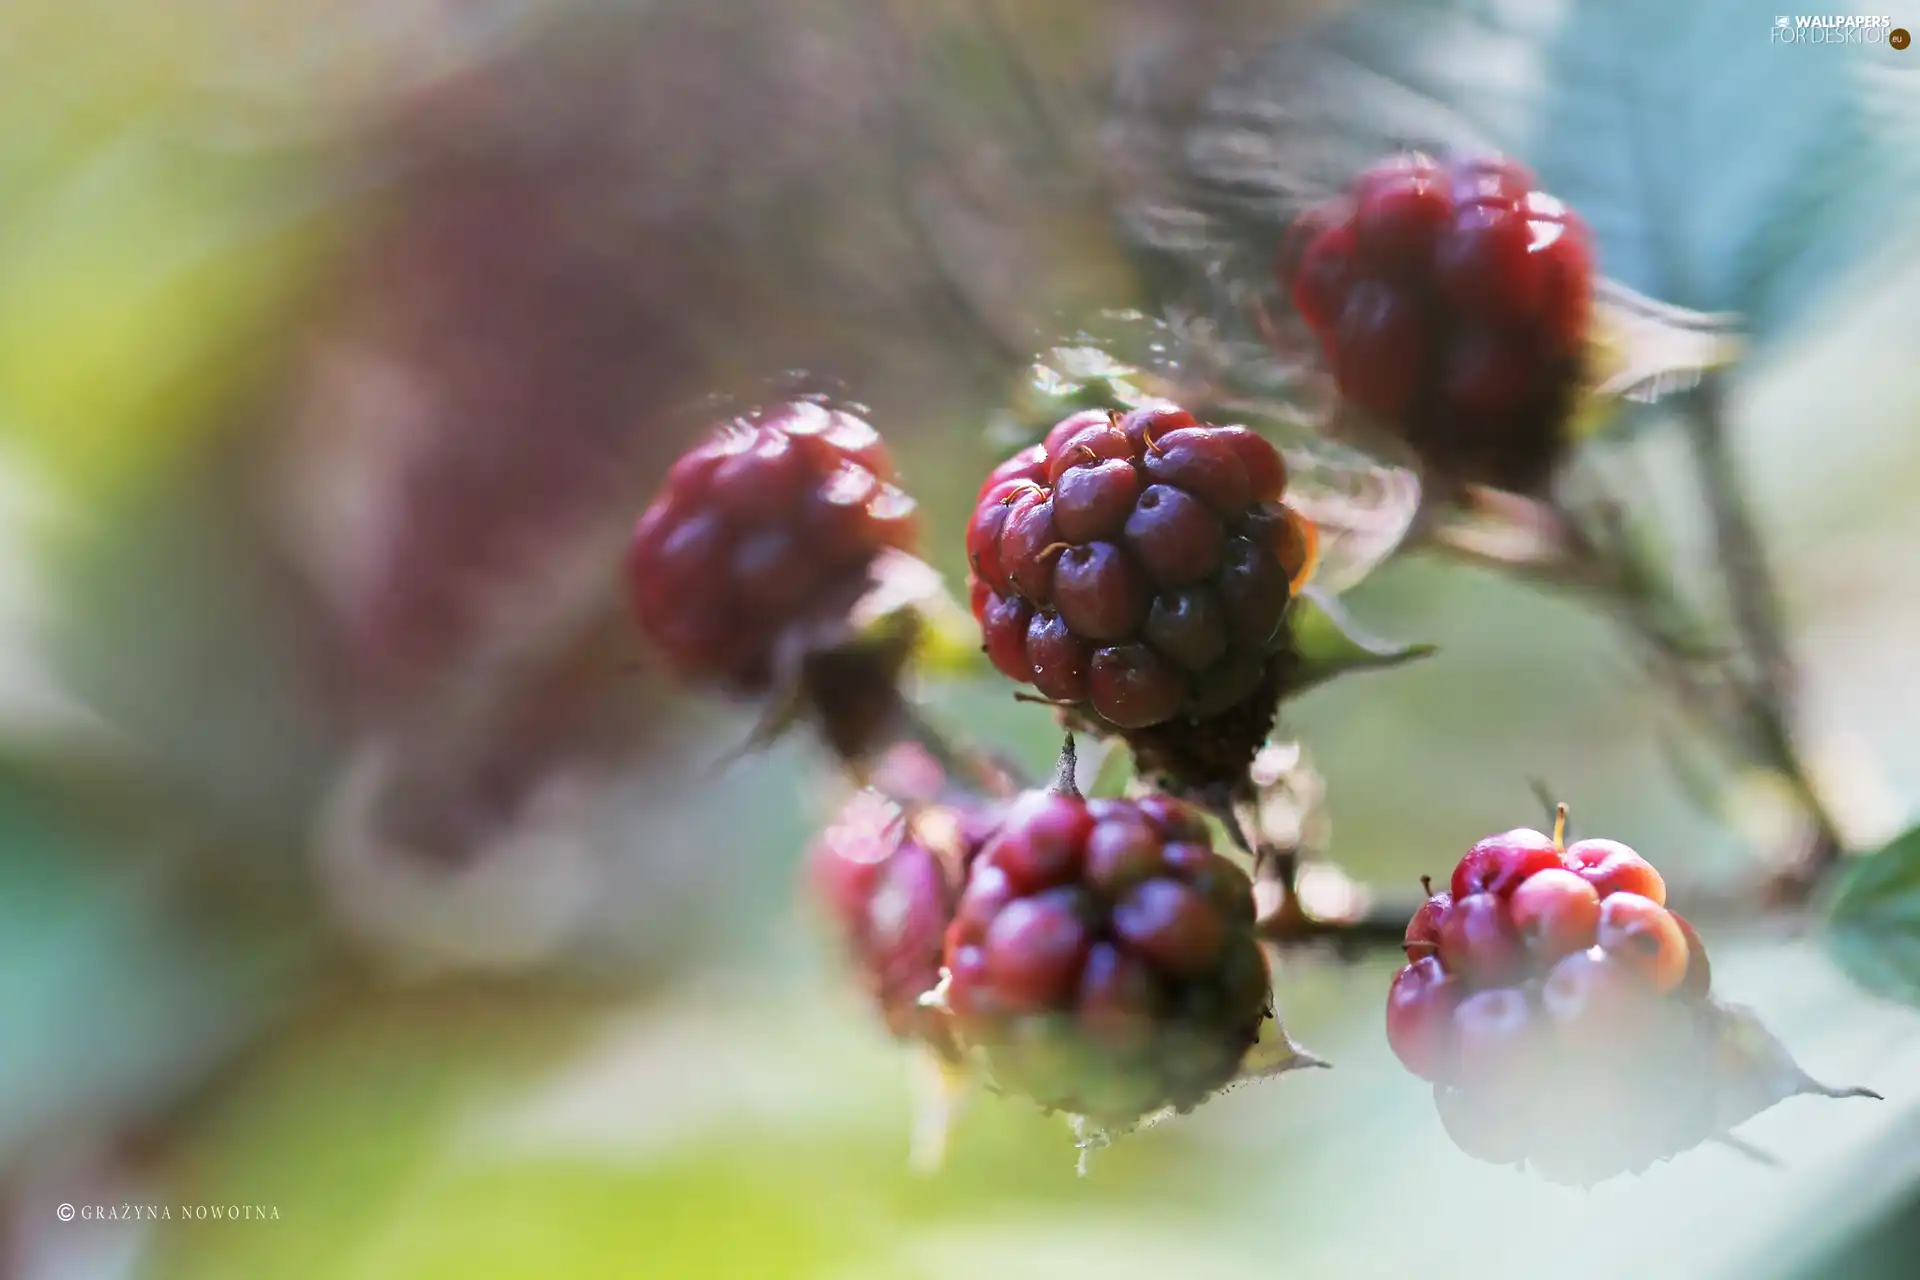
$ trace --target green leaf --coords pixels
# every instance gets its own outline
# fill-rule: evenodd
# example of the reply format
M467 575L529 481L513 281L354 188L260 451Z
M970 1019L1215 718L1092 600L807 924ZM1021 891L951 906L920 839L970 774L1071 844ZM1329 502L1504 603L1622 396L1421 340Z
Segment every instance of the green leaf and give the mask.
M297 931L195 910L179 894L174 870L152 855L134 866L101 846L110 836L6 782L0 786L0 957L0 1132L0 1162L52 1131L79 1124L104 1125L154 1114L191 1091L263 1028L309 977L309 939ZM152 841L151 831L125 838Z
M1102 757L1086 794L1090 798L1115 798L1123 796L1136 775L1135 762L1131 751L1121 739L1110 739L1104 744Z
M1335 598L1310 587L1303 590L1288 610L1288 624L1296 664L1288 677L1286 697L1291 698L1336 677L1358 671L1397 666L1435 653L1437 647L1426 643L1407 644L1388 641L1369 635L1353 620Z
M1910 830L1876 853L1859 858L1842 876L1828 903L1826 936L1829 949L1843 969L1866 989L1913 1004L1920 1004L1920 826Z

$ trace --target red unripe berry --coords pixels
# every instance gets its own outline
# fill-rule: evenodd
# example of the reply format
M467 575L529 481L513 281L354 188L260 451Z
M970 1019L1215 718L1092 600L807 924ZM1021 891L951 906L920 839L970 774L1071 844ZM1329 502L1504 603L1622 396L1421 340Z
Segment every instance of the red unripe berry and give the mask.
M1110 1051L1135 1052L1151 1044L1156 1030L1155 1015L1159 997L1155 976L1146 962L1110 943L1100 942L1091 947L1082 970L1077 1001L1078 1027L1091 1043Z
M1416 912L1410 921L1404 936L1403 946L1408 959L1412 961L1435 955L1438 951L1440 930L1452 904L1452 895L1445 890L1430 896Z
M1576 874L1557 866L1537 872L1514 889L1509 908L1515 926L1537 964L1545 964L1595 944L1602 900L1592 886Z
M1502 985L1520 977L1526 965L1526 949L1512 923L1506 902L1492 893L1476 893L1456 899L1440 927L1438 959L1448 971L1459 975L1471 989Z
M1148 644L1127 644L1097 649L1089 667L1088 700L1095 711L1104 719L1120 729L1143 728L1159 724L1173 717L1188 696L1187 683L1176 668Z
M1214 428L1216 435L1226 442L1245 471L1252 491L1252 499L1257 502L1278 502L1284 494L1288 479L1285 462L1271 443L1244 426L1227 425Z
M1013 881L1000 866L983 863L972 868L948 929L946 945L950 950L965 945L977 945L984 940L986 929L1005 907L1020 894Z
M1441 394L1455 412L1479 422L1503 422L1525 409L1535 391L1540 358L1528 334L1513 335L1477 326L1458 335L1447 352L1441 379Z
M1497 325L1519 326L1535 318L1542 298L1543 272L1539 261L1531 256L1529 224L1513 206L1479 203L1459 208L1437 251L1435 279L1443 297L1463 315Z
M1396 421L1411 411L1427 380L1435 347L1432 324L1418 298L1381 281L1365 278L1351 287L1339 315L1335 337L1334 373L1342 394L1383 420Z
M1034 473L1037 478L1049 473L1048 460L1066 457L1068 441L1089 428L1098 428L1114 425L1113 415L1102 409L1087 409L1069 415L1058 422L1048 431L1043 444L1022 451L1021 458L1037 452L1039 461Z
M1449 886L1456 901L1473 894L1486 893L1507 897L1523 882L1538 872L1561 866L1561 854L1551 837L1533 829L1516 829L1478 841L1457 864Z
M984 649L991 663L1002 673L1015 680L1030 680L1030 669L1026 651L1033 614L1032 606L1024 599L1017 596L1003 596L989 592L986 599L977 605L976 612L981 627Z
M1597 937L1599 947L1643 978L1656 992L1666 992L1678 986L1687 972L1689 951L1687 938L1664 907L1648 898L1633 893L1617 892L1602 900Z
M1163 1105L1191 1106L1230 1080L1268 1013L1268 978L1253 928L1252 889L1247 877L1211 849L1206 827L1188 807L1164 797L1089 802L1070 790L1029 793L1007 809L997 833L973 862L943 949L950 980L945 994L957 1043L985 1050L996 1083L1051 1106L1116 1124Z
M1082 638L1098 642L1120 640L1130 635L1145 619L1152 597L1150 584L1132 559L1111 542L1099 541L1068 547L1056 560L1051 601L1070 630Z
M1016 479L1003 480L984 491L968 526L965 546L970 566L977 579L998 592L1008 592L1010 584L1000 556L1000 541L1015 495L1031 488L1031 481Z
M1253 482L1241 457L1241 449L1212 427L1195 426L1176 429L1156 436L1139 460L1153 483L1176 486L1199 498L1224 518L1238 519L1254 505Z
M1172 431L1199 425L1192 414L1169 402L1160 402L1135 409L1122 416L1118 425L1137 455L1145 451L1162 436Z
M1217 908L1192 887L1172 879L1158 878L1143 882L1127 892L1113 907L1112 926L1115 938L1143 958L1169 972L1183 976L1204 973L1215 962L1226 936L1226 923Z
M1451 1077L1453 1060L1453 1014L1464 993L1464 986L1442 966L1438 959L1431 956L1416 960L1399 970L1388 993L1386 1024L1389 1045L1407 1069L1427 1079L1441 1082Z
M1337 324L1346 305L1355 277L1355 232L1349 221L1324 229L1309 242L1293 282L1292 299L1301 316L1314 329L1329 333Z
M1075 989L1086 954L1093 941L1074 889L1058 889L1008 903L994 918L984 937L985 976L1006 1008L1018 1012L1037 1012L1063 1000Z
M1688 962L1685 975L1676 989L1676 994L1689 999L1702 999L1708 995L1711 987L1711 964L1702 940L1688 921L1678 913L1669 910L1669 914L1687 942Z
M1586 879L1603 898L1621 892L1637 894L1663 906L1666 900L1666 886L1658 871L1632 848L1619 842L1605 839L1586 839L1568 846L1563 856L1564 865Z
M1128 460L1106 457L1098 461L1074 466L1065 471L1055 483L1055 522L1063 537L1075 541L1117 537L1132 511L1141 487L1140 477Z
M1160 872L1163 866L1163 837L1137 812L1124 811L1119 814L1099 819L1087 839L1083 874L1086 882L1093 890L1111 899L1116 899Z
M1011 809L1005 826L980 855L982 862L1002 870L1020 893L1034 893L1072 880L1080 874L1083 845L1094 824L1083 802L1071 797L1036 791L1025 794Z
M1280 278L1316 338L1343 397L1400 438L1429 468L1451 479L1534 493L1547 482L1570 441L1564 429L1577 396L1593 302L1595 266L1592 238L1584 223L1558 200L1531 188L1527 169L1502 158L1466 158L1441 166L1421 156L1391 158L1356 177L1346 197L1306 213L1290 228L1281 251Z
M1311 525L1285 506L1286 466L1275 446L1246 427L1203 425L1172 404L1156 403L1119 415L1077 413L1056 426L1037 456L996 471L997 481L983 490L967 528L971 607L982 632L983 650L999 672L1117 732L1153 761L1149 769L1180 782L1215 783L1244 738L1249 758L1270 727L1256 707L1221 724L1274 676L1280 656L1280 627L1296 586L1310 573L1316 547Z
M1361 271L1386 278L1422 283L1438 241L1454 212L1447 175L1432 160L1416 155L1375 168L1356 182L1354 223L1356 257Z
M993 468L981 487L978 497L984 498L987 493L1003 483L1014 481L1037 483L1046 474L1047 454L1042 445L1032 445L1011 456Z
M872 427L850 415L802 400L747 414L679 458L635 527L627 552L626 573L636 621L678 675L754 695L770 690L790 638L804 639L841 614L868 578L872 563L888 549L906 550L913 542L913 502L891 484L892 468Z
M875 791L862 791L851 798L810 850L806 870L812 896L826 909L855 975L877 1003L887 1025L896 1036L921 1039L945 1054L955 1052L951 1037L939 1016L921 1006L918 999L937 982L946 935L956 911L954 873L976 852L999 817L992 806L941 809L951 823L916 828L898 806ZM945 774L934 765L934 778L924 783L930 795L943 789ZM894 752L887 763L918 772Z
M1591 317L1594 268L1592 236L1583 220L1560 202L1542 192L1533 192L1521 203L1521 212L1528 220L1530 254L1538 261L1541 280L1540 325L1555 351L1573 353L1586 336Z
M1163 793L1152 793L1141 798L1132 805L1133 809L1147 820L1169 842L1190 842L1211 843L1212 834L1200 812L1190 805Z

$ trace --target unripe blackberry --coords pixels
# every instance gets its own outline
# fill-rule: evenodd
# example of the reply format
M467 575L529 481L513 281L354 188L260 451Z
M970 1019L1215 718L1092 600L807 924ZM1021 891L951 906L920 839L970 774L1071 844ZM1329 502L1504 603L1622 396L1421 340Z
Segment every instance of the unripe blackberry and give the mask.
M1208 829L1193 810L1164 796L1090 801L1059 785L1021 796L973 864L945 943L944 1004L959 1042L980 1050L998 1086L1105 1125L1122 1125L1163 1107L1190 1108L1233 1079L1270 1012L1267 964L1255 938L1252 890L1247 874L1212 849Z
M1710 1000L1710 966L1697 933L1663 905L1664 885L1644 858L1618 842L1589 840L1564 848L1560 836L1519 829L1478 842L1461 860L1451 878L1451 892L1433 895L1407 926L1407 963L1389 989L1386 1016L1388 1042L1407 1069L1431 1082L1444 1126L1462 1151L1501 1164L1525 1161L1553 1180L1588 1183L1644 1167L1697 1145L1789 1092L1830 1092L1777 1060L1754 1066L1755 1080L1729 1080L1727 1064L1755 1040L1750 1027ZM1728 1091L1737 1094L1746 1110L1729 1114Z
M1580 217L1534 186L1532 175L1512 161L1477 157L1442 164L1417 154L1392 158L1359 175L1340 198L1307 212L1282 246L1276 269L1297 310L1317 336L1343 395L1404 440L1436 476L1529 492L1541 488L1563 450L1567 423L1581 376L1595 275L1593 239Z
M973 576L972 603L988 656L1001 672L1032 687L1091 727L1126 734L1147 771L1193 782L1213 781L1244 768L1271 726L1284 641L1282 621L1291 597L1312 567L1312 525L1284 504L1286 468L1271 444L1242 426L1204 426L1178 407L1157 404L1122 415L1083 411L1063 420L1037 445L997 468L981 491L965 540Z
M959 1056L945 1018L920 1004L919 999L938 982L944 938L969 863L985 843L1000 816L999 805L988 801L902 804L870 788L852 796L814 844L807 861L806 878L811 897L833 927L857 978L874 1000L889 1030L898 1038L922 1041L950 1060Z
M868 587L882 553L911 549L915 536L915 503L892 483L893 468L874 428L852 414L807 401L793 401L730 421L676 462L632 535L625 566L637 623L679 677L750 696L793 691L810 679L822 687L804 691L817 706L832 745L854 755L872 744L862 740L887 708L862 705L887 699L901 655L862 654L843 646L847 613Z

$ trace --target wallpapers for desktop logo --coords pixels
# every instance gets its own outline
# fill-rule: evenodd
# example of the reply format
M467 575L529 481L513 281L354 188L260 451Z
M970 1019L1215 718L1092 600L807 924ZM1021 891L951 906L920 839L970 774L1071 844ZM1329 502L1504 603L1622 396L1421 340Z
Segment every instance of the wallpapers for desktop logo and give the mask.
M1866 44L1886 42L1895 30L1891 17L1883 15L1776 15L1769 42L1779 44ZM1905 47L1904 41L1893 42L1897 48Z

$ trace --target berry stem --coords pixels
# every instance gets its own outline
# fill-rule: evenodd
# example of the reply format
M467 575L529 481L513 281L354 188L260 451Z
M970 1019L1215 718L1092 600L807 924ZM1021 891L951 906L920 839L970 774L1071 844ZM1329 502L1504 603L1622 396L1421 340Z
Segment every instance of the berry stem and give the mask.
M1759 905L1779 908L1806 903L1845 848L1837 823L1818 791L1791 730L1798 681L1785 639L1778 594L1727 439L1723 386L1711 375L1683 402L1701 498L1713 529L1716 569L1731 612L1734 642L1717 646L1706 641L1713 628L1681 591L1673 568L1628 525L1628 504L1605 495L1580 509L1472 487L1452 517L1440 513L1420 530L1420 541L1454 558L1541 585L1575 592L1613 610L1643 648L1646 668L1735 761L1762 765L1785 780L1805 814L1812 834L1803 855L1766 885Z
M1369 898L1364 910L1354 916L1338 919L1325 919L1309 915L1301 906L1297 897L1289 888L1280 908L1261 920L1256 928L1262 940L1284 948L1318 942L1331 943L1340 953L1353 954L1372 949L1400 949L1404 943L1408 921L1424 902L1405 898L1378 900Z
M1566 846L1565 838L1567 833L1569 812L1567 803L1561 802L1555 805L1554 825L1552 837L1555 849L1564 854Z

